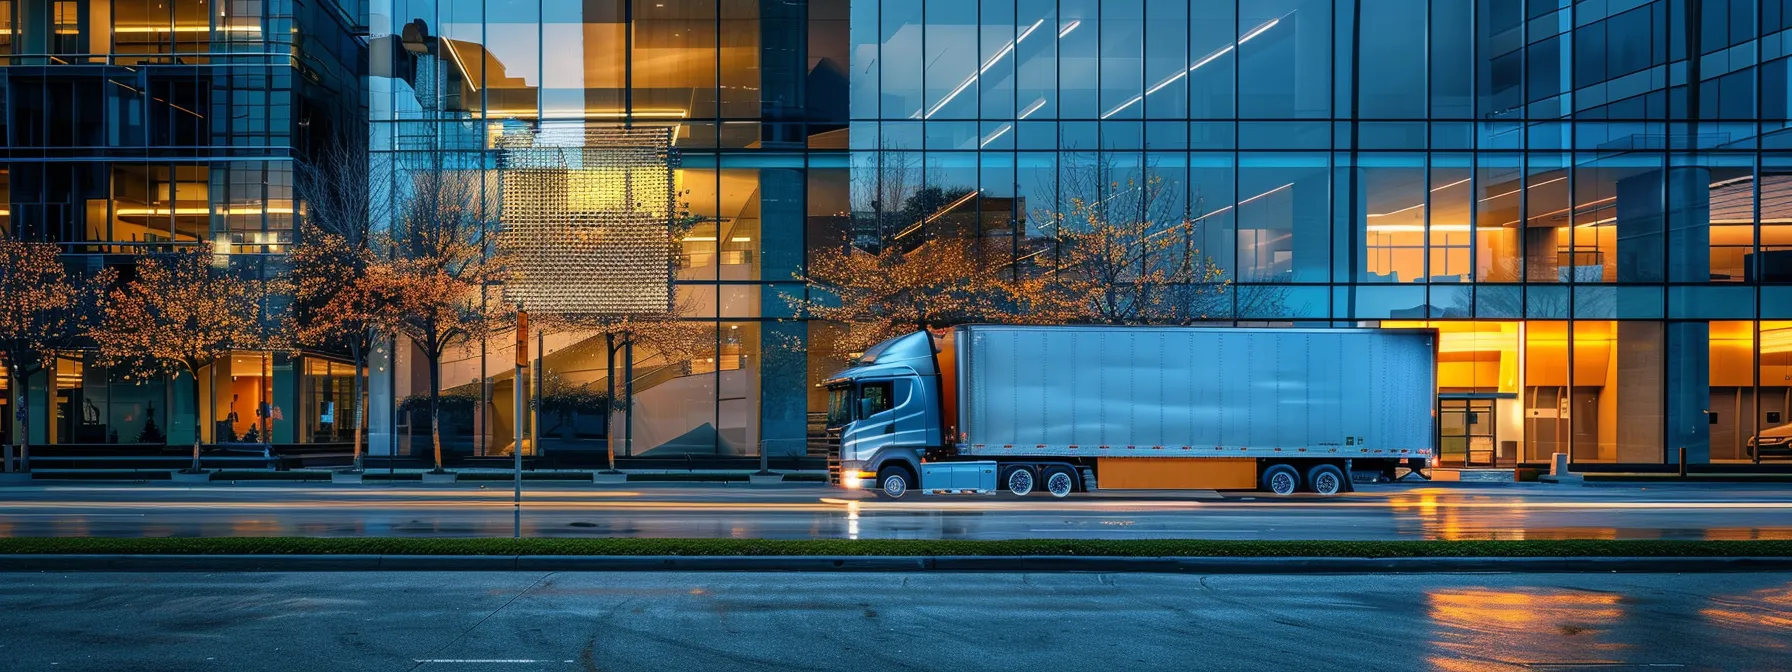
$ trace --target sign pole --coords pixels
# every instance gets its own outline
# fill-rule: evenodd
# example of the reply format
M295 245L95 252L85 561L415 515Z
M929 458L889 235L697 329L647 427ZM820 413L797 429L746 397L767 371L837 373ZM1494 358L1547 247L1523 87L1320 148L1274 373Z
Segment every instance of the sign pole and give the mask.
M514 409L513 423L514 435L513 453L514 461L514 497L515 521L514 536L520 539L520 510L522 483L522 453L525 434L523 426L526 408L524 398L525 391L524 376L529 359L528 346L528 322L527 313L519 305L517 316L516 339L516 354L513 387Z

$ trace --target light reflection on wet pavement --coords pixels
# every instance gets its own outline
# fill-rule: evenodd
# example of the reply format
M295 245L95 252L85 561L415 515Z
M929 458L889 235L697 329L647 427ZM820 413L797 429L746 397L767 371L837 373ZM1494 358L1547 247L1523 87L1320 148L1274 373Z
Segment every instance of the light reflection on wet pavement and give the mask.
M1248 494L1193 493L1185 497L1076 496L1069 499L988 497L912 497L892 503L815 485L752 490L743 486L631 485L625 489L530 484L524 494L522 534L533 537L627 536L646 537L874 538L948 538L1475 539L1568 538L1605 539L1792 539L1792 488L1754 486L1654 487L1574 487L1518 485L1501 487L1380 486L1345 497L1276 499ZM509 536L515 532L510 489L496 485L438 488L374 486L342 487L213 484L196 488L119 485L41 485L0 488L0 536L400 536L445 537Z

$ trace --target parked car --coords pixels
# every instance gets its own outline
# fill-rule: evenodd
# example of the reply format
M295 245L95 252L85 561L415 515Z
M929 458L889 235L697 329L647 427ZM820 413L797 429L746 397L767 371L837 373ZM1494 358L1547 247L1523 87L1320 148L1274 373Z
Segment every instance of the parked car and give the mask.
M1747 453L1750 459L1754 458L1758 449L1761 459L1778 458L1792 458L1792 424L1787 424L1766 429L1749 439Z

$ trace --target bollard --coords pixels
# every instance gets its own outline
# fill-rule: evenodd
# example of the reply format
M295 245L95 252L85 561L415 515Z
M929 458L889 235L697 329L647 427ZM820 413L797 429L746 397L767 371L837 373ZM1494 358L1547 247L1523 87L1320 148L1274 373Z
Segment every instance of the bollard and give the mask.
M1680 477L1685 478L1687 475L1687 469L1686 448L1683 446L1678 449L1678 473Z
M1568 476L1570 471L1569 464L1569 454L1565 453L1553 453L1551 466L1550 475L1558 477L1564 477Z

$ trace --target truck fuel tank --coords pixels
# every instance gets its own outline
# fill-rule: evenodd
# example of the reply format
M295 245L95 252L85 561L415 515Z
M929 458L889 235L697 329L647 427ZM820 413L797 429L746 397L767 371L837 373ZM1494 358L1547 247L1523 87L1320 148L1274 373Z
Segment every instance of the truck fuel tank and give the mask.
M995 494L997 463L993 461L976 461L972 462L930 462L921 464L921 491L926 494Z

